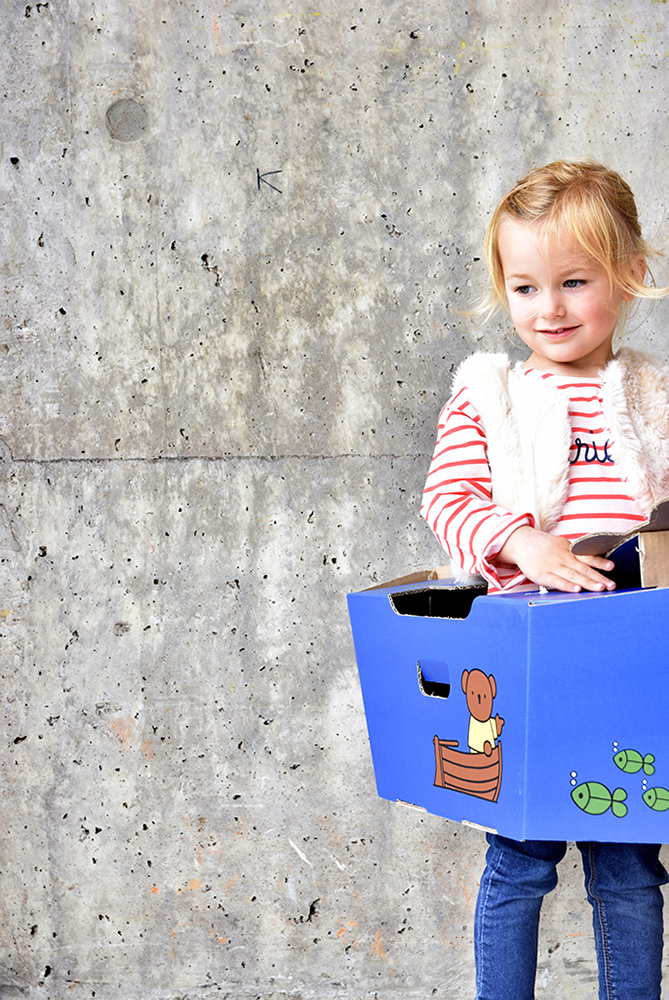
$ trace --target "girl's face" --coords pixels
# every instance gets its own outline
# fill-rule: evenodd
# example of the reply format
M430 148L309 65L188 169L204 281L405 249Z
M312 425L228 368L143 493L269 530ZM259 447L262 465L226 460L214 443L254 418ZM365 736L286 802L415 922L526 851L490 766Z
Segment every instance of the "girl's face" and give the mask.
M510 314L517 333L532 352L526 365L543 370L586 377L595 377L613 356L612 339L623 302L632 299L612 286L604 268L569 241L544 237L536 224L520 222L505 216L499 224L498 241Z

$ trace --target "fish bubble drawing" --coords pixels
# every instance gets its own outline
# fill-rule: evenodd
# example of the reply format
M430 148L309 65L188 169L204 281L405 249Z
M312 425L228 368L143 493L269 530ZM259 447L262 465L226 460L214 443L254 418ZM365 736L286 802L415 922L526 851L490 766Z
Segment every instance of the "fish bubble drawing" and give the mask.
M655 771L654 764L655 758L653 754L649 753L643 755L636 750L632 749L625 749L615 753L613 758L614 762L618 768L626 773L636 773L642 769L645 775L652 775Z
M655 811L663 812L669 809L669 789L657 786L649 789L643 793L643 800L649 807Z
M570 784L574 787L577 783L577 772L573 771L572 771L570 775Z
M600 815L606 812L609 808L616 817L621 818L627 814L628 810L624 803L627 797L627 792L621 788L617 788L612 792L603 784L591 781L582 783L572 790L571 797L575 804L583 811L591 815ZM664 808L669 808L669 791L668 794L668 805Z

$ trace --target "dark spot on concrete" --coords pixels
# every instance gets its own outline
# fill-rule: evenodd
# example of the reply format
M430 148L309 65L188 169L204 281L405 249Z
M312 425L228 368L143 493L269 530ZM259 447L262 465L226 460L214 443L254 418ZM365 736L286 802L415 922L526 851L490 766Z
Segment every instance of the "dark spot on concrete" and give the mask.
M302 915L298 918L294 918L294 924L304 923L311 922L318 916L318 904L321 900L320 897L310 903L307 917L305 919Z
M105 117L105 124L111 137L121 142L130 142L139 140L147 129L149 122L148 114L143 105L130 98L126 98L113 103L107 110Z
M220 287L220 275L218 265L213 264L211 257L208 253L201 254L201 258L204 269L216 275L215 287Z

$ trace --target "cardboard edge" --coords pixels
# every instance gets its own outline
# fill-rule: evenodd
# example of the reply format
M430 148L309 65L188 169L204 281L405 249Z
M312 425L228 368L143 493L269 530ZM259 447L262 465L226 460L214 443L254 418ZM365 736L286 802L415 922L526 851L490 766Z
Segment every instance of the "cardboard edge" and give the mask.
M422 812L427 812L427 808L423 806L417 805L401 799L396 799L395 802L398 805L404 806L404 807Z
M669 586L669 531L665 530L647 531L639 535L639 546L641 578L643 588L665 588Z
M434 581L432 580L452 579L450 566L439 566L429 570L425 570L387 581L377 584L371 587L365 588L360 592L364 593L385 588L396 587L409 586L413 584Z
M582 536L572 542L570 548L577 555L609 555L623 544L638 535L649 532L657 532L669 530L669 498L665 498L657 503L652 509L647 520L636 524L626 532L615 533L597 532Z
M496 829L468 820L464 819L460 821L461 825L467 826L486 833L490 833L496 835L499 833Z

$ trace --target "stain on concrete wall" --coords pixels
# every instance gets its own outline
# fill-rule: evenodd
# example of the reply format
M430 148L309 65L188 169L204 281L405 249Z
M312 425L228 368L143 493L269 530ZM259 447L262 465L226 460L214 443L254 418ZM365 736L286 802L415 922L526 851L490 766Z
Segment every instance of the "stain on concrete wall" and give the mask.
M477 346L519 352L501 321L479 330L461 314L483 288L482 235L495 201L530 165L560 156L594 156L622 171L637 193L648 238L667 246L667 14L660 2L515 2L304 4L143 3L3 2L0 266L5 303L0 345L0 644L3 796L0 915L0 996L119 1000L194 998L464 998L473 995L472 920L485 843L480 833L376 798L344 593L442 560L417 512L437 419L455 365ZM542 926L538 996L596 996L592 935L576 860L570 852ZM633 337L665 358L666 306L659 304Z

